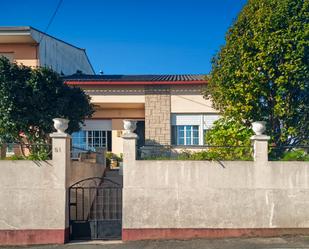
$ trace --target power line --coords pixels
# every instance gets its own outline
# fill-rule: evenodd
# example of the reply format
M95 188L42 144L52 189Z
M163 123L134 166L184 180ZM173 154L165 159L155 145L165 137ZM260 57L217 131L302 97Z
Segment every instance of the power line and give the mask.
M53 21L61 5L63 1L64 0L59 0L58 4L49 22L44 32L46 33Z
M59 1L54 12L49 21L47 26L46 27L44 31L44 33L48 33L47 32L53 21L63 1L64 0L59 0ZM43 35L42 35L39 42L40 43L43 37Z

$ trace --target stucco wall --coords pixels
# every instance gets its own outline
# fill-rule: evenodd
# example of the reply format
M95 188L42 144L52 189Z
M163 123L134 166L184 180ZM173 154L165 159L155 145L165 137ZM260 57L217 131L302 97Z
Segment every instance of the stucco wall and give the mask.
M0 163L1 172L0 177L0 230L41 229L64 229L66 220L65 211L66 199L65 182L66 184L65 174L63 174L63 164L53 164L52 161L42 162L36 162L23 160L21 161L9 161L1 160Z
M123 145L122 132L124 128L123 127L123 119L113 119L112 122L112 149L113 153L120 155L120 153L123 153Z
M68 238L68 229L69 225L68 214L68 195L67 186L70 179L70 136L63 133L54 133L49 136L52 137L52 154L53 160L44 162L42 161L29 161L25 160L13 161L0 160L0 167L1 171L0 178L0 245L18 245L33 244L64 243Z
M102 164L83 162L71 162L70 157L70 136L62 133L51 133L52 143L53 160L45 161L37 161L19 160L15 161L7 160L0 160L0 167L1 171L0 178L0 245L51 244L56 244L63 243L68 239L69 225L68 209L69 205L68 199L69 195L68 190L69 186L78 181L90 177L102 177L105 169L105 159Z
M179 85L175 85L171 87L171 112L174 113L218 113L218 111L213 108L211 100L204 99L202 91L205 86L199 85L184 85L186 86Z
M101 119L142 119L145 117L145 113L144 109L97 109L93 115L92 118Z
M309 228L309 213L307 207L309 200L309 177L308 162L269 162L265 166L256 165L252 162L227 162L191 161L136 161L125 170L124 192L124 228L305 228Z
M179 94L175 95L171 95L171 112L174 113L217 113L219 112L212 108L212 102L209 100L205 100L202 95L194 94L196 95L190 94L187 95L183 94Z
M123 233L125 240L144 239L150 238L154 239L163 238L181 238L188 229L208 232L199 236L215 235L209 231L229 229L235 230L244 229L240 234L251 235L256 234L251 230L272 229L299 229L301 234L306 228L309 232L309 213L307 209L309 201L309 162L226 161L219 162L205 161L149 161L134 160L135 155L132 149L132 139L125 139L124 145L124 173ZM171 228L182 232L174 237L170 234ZM290 230L284 230L288 235ZM188 237L195 237L192 233Z
M128 104L135 103L145 103L145 96L143 95L126 95L114 93L104 92L102 90L102 95L98 95L90 94L89 95L91 98L91 102L96 103L124 103ZM110 94L112 95L107 95Z
M19 64L24 64L22 65L34 67L39 65L38 58L38 53L37 44L0 44L0 56L2 52L3 53L11 53L11 58L12 56L13 61L15 61Z

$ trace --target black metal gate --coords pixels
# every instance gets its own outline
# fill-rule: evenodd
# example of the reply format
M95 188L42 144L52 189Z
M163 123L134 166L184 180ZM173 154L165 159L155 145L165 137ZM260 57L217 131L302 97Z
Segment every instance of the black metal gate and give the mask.
M70 239L86 240L93 239L121 239L122 223L122 186L119 184L111 180L102 178L95 177L85 179L76 183L69 188L69 206L70 228Z

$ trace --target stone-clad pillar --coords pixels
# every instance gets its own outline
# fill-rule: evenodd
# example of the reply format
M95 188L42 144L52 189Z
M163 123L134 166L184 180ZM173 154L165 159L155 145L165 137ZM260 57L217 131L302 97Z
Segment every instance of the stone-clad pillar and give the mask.
M171 93L170 86L157 86L145 86L145 146L161 145L165 146L171 144Z

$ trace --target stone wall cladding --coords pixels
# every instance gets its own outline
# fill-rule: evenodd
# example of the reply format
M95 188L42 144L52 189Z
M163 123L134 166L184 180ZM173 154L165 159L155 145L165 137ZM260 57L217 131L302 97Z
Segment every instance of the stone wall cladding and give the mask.
M171 144L171 91L170 86L145 86L145 145L162 145L166 146Z

